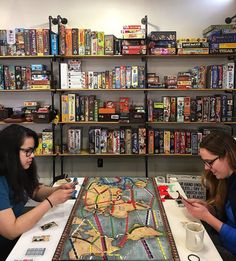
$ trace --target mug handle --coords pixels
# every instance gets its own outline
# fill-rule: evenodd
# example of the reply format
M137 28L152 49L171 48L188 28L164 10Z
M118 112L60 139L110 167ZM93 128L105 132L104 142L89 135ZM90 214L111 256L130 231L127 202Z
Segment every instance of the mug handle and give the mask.
M195 235L195 244L197 245L201 244L201 237L200 239L199 235Z

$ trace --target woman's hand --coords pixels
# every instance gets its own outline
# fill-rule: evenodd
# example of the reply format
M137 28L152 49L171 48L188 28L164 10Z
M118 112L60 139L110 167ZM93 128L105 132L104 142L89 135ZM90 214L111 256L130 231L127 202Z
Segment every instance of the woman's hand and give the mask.
M190 203L192 204L193 203L198 203L204 205L202 206L207 206L207 205L206 201L200 199L196 199L192 198L192 199L187 198L189 199L181 198L185 200L186 200Z
M68 186L65 185L68 185L70 184L61 185L64 186L62 187L64 188L60 188L53 192L48 198L54 206L65 202L72 197L72 193L73 193L75 189L75 185L73 188L72 185Z
M208 207L208 205L206 204L199 203L194 200L189 200L189 199L187 200L183 200L183 204L184 204L186 208L189 213L189 214L198 219L204 220L205 222L210 213Z
M59 188L60 189L74 189L78 183L79 182L71 182L73 183L68 183L60 185Z
M186 203L186 201L191 204L197 203L200 204L208 209L209 212L213 215L215 215L215 210L213 206L208 204L206 201L199 199L186 199L182 197L182 201L184 204L184 200Z
M219 232L223 224L223 223L212 214L211 209L208 208L212 206L206 206L202 204L195 202L192 203L187 200L183 202L186 208L190 215L207 223L211 226L218 232Z

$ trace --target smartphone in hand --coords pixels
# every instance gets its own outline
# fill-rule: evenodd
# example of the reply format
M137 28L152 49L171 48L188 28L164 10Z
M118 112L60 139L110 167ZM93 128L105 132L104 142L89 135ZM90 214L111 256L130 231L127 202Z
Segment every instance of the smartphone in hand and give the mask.
M180 196L183 203L184 204L188 204L192 206L193 206L192 201L191 203L188 199L184 198L181 194Z
M184 207L183 201L182 200L178 198L178 199L175 200L179 208L180 207Z
M73 189L74 188L76 188L76 185L79 183L76 181L74 182L72 182Z

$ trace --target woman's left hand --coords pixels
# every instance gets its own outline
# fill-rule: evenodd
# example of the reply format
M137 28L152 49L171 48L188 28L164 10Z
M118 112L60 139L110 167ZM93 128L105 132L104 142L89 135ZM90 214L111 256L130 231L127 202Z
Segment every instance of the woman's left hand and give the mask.
M184 204L188 212L194 217L202 220L205 221L205 219L209 213L209 211L207 207L202 204L196 202L190 203L186 201L185 203L184 201Z
M75 187L78 183L79 182L71 182L73 183L68 183L60 185L59 188L62 189L74 189Z

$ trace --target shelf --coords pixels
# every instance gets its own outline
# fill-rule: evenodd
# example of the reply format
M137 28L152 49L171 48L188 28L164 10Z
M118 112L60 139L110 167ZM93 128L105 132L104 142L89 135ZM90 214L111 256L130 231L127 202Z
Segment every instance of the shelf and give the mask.
M36 85L30 84L27 89L0 89L0 96L7 101L11 96L11 99L19 97L19 99L24 101L29 99L29 93L31 96L30 100L36 100L40 99L44 106L45 102L50 104L53 112L55 108L54 103L54 96L56 92L55 88L56 84L52 81L50 81L50 84L40 85ZM46 70L48 75L50 75L52 80L54 79L54 72L53 68L54 62L58 62L54 55L31 55L13 56L7 55L9 56L0 56L0 63L4 65L12 64L15 69L15 75L16 73L16 66L20 66L20 73L23 73L22 67L27 65L32 74L32 69L30 65L35 64L43 64L42 73L37 75L44 74L44 70ZM53 138L55 134L54 130L55 125L53 121L49 122L32 122L26 121L27 118L23 117L19 119L14 119L10 122L5 122L1 119L0 122L1 129L12 124L16 124L20 125L34 129L41 129L36 131L42 133L44 129L51 129L52 134L51 143L55 142ZM52 162L52 168L53 180L55 176L55 162L57 153L53 153L51 154L34 154L35 159L42 161L46 158ZM15 103L8 101L8 106L4 105L6 107L16 107ZM43 94L43 97L50 95L51 103L47 100L40 98ZM17 84L16 81L13 88L16 88ZM44 119L39 118L39 121L43 121ZM50 139L49 134L46 139ZM3 98L5 94L6 98ZM23 87L26 88L26 86Z
M59 153L58 156L63 157L76 157L74 156L80 157L87 156L91 157L89 156L96 157L144 157L148 154L118 154L106 153L94 154L90 154L86 151L80 151L82 152L78 154L66 153L62 153L64 154Z
M236 90L236 85L235 89L217 88L196 88L186 89L148 88L147 73L149 72L148 63L150 63L150 69L157 66L156 64L164 64L163 71L168 67L178 67L177 63L186 67L190 63L191 65L195 61L196 65L205 63L201 61L206 61L206 64L215 63L213 64L225 63L231 59L235 61L236 54L188 54L184 55L176 54L171 55L129 54L125 55L49 55L39 56L35 55L31 56L0 56L0 62L5 63L7 59L11 64L15 59L17 64L22 63L24 59L26 63L34 63L40 61L40 63L51 64L51 70L52 76L56 73L58 77L52 77L53 80L59 77L59 84L61 76L60 72L55 72L54 63L60 67L60 62L66 62L70 59L77 59L89 66L97 68L101 65L105 67L109 70L117 64L137 64L141 64L145 68L144 72L145 80L141 86L145 86L145 88L137 88L92 89L71 88L65 89L57 89L55 83L50 87L56 89L0 90L0 95L11 93L18 93L24 99L30 92L34 98L44 93L44 97L51 93L52 99L51 103L54 107L54 98L57 97L56 105L60 107L58 110L61 115L61 99L62 94L74 93L85 96L90 95L97 95L101 99L107 96L126 96L144 100L144 104L146 109L145 120L148 120L147 115L147 101L149 97L174 96L198 96L200 92L202 96L208 96L216 94L225 94L234 95ZM162 122L135 122L135 123L115 121L77 121L73 122L69 121L65 122L61 121L57 123L60 130L54 131L55 125L53 122L49 123L23 122L15 123L34 127L40 124L51 124L54 136L54 148L58 136L60 135L59 147L64 148L63 143L67 129L79 127L83 132L90 128L94 128L119 129L122 125L131 129L131 127L144 127L148 134L148 128L152 128L171 129L175 130L182 129L190 131L195 131L199 128L209 128L217 126L221 126L225 128L231 126L233 128L236 122ZM179 161L187 159L199 158L199 155L185 154L167 154L163 153L159 154L116 154L110 153L88 154L88 146L86 150L81 150L81 153L57 153L46 155L35 155L35 158L51 158L53 161L53 178L55 178L56 166L60 161L62 176L64 172L64 166L63 162L67 156L70 160L74 157L86 157L90 162L93 157L95 162L98 158L104 158L111 161L115 158L120 163L126 159L132 159L143 160L146 176L148 176L149 169L148 160L156 160L162 162L166 158ZM12 124L14 122L8 123L0 120L0 125ZM146 137L146 150L148 153L148 137ZM88 139L88 133L81 138ZM59 119L63 119L60 114Z
M146 124L161 124L159 125L168 124L174 124L178 125L182 124L186 124L190 125L188 124L203 125L210 125L208 124L212 125L214 124L219 125L232 124L236 124L236 122L146 122Z
M72 59L117 59L127 59L148 58L162 58L166 59L173 58L217 58L222 58L235 57L236 55L236 54L190 54L182 55L178 54L168 55L159 55L141 54L135 55L129 54L125 54L127 55L72 55L68 56L58 55L54 56L57 58Z
M71 59L120 59L125 59L150 58L161 58L165 59L174 58L220 58L236 57L236 54L190 54L182 55L178 54L168 55L160 55L140 54L133 55L131 54L126 54L122 55L72 55L68 56L60 55L49 55L35 56L37 55L31 56L27 55L23 56L0 56L0 60L9 59L48 59L52 58Z
M34 154L35 157L40 157L38 158L43 157L55 157L59 154L47 154L49 155L45 154Z
M174 54L172 55L145 55L145 57L150 58L162 58L166 59L171 58L202 58L222 58L235 57L236 55L236 54L188 54L182 55L178 54Z
M53 55L49 55L37 56L33 55L35 56L30 56L26 55L24 56L0 56L0 60L3 59L47 59L56 57Z
M181 92L185 91L190 92L200 92L198 91L205 92L220 92L218 91L225 92L231 92L236 91L236 89L217 88L213 89L214 88L198 88L182 89L172 88L174 89L160 88L140 88L132 89L134 88L114 89L83 89L75 88L71 89L70 88L66 89L56 89L51 91L60 92L73 92L77 91L82 92L124 92L135 91L133 92L140 91L150 91L161 92L165 91L170 92L168 91Z
M151 89L145 88L137 88L133 89L135 88L120 89L116 88L118 89L81 89L75 88L71 89L70 88L66 89L56 89L56 92L72 92L76 91L85 92L112 92L116 91L120 92L133 91L148 91Z
M220 88L214 89L203 88L195 89L194 88L188 89L175 89L155 88L138 88L134 89L130 88L124 89L83 89L75 88L71 89L70 88L66 89L26 89L4 90L0 90L0 92L48 92L96 92L130 92L145 91L164 92L162 91L168 92L172 91L177 92L181 92L185 91L190 92L200 92L198 91L205 92L220 92L218 91L225 92L232 92L236 91L236 89L218 89Z
M148 58L152 58L156 59L159 58L163 59L176 58L221 58L235 57L236 55L236 54L201 54L203 55L197 54L191 54L181 55L177 54L169 55L160 55L140 54L135 55L129 54L125 54L127 55L72 55L68 56L60 55L53 55L33 56L4 56L0 56L0 60L3 59L47 59L51 58L72 59L119 59L127 59Z
M141 125L145 125L145 123L143 122L128 122L108 122L90 121L86 121L68 122L61 122L61 121L57 123L59 124L78 125L91 125L89 124L96 125L136 125L134 124ZM182 124L191 125L214 125L235 125L236 123L236 122L146 122L146 124L155 125L155 124L160 125L184 125Z
M161 156L167 157L165 156L170 157L200 157L200 155L185 154L167 154L161 153L163 154L147 154L147 156L152 157L157 157L155 156L160 157L158 156L163 157Z
M131 125L135 124L139 124L141 125L143 124L144 126L145 122L130 123L126 122L110 122L94 121L84 121L68 122L60 122L62 121L58 122L58 124L70 124L83 125L94 124L101 125L105 124L110 125L123 125L127 124L128 125L133 124Z
M2 93L7 92L54 92L57 90L53 89L16 89L14 90L0 90L0 92L4 92Z
M141 157L148 156L152 157L157 156L157 157L161 156L176 157L200 157L199 155L185 154L163 154L165 153L159 154L114 154L106 153L94 154L90 154L86 151L82 151L82 152L78 154L66 153L62 153L64 154L59 153L58 156L63 157L81 157L85 156L100 157L106 156L104 157L134 157L136 156Z
M132 55L126 54L128 55L76 55L64 56L60 55L56 56L56 57L64 59L125 59L135 59L140 58L141 60L144 56L145 57L147 56L142 54L138 55Z
M229 125L227 124L232 125L236 124L236 122L222 122L222 124L224 124Z
M166 92L170 91L174 91L179 92L179 91L183 92L187 91L187 92L191 91L192 92L197 92L195 91L199 92L199 91L203 92L207 91L205 92L214 92L218 91L229 92L236 91L236 89L217 88L213 89L214 88L197 88L181 89L176 88L171 89L159 88L149 88L144 90L149 91L168 91Z
M34 125L45 124L52 124L52 122L46 123L47 122L43 123L29 122L23 121L25 122L8 122L0 121L0 125L15 124L20 124L29 125L36 124Z

